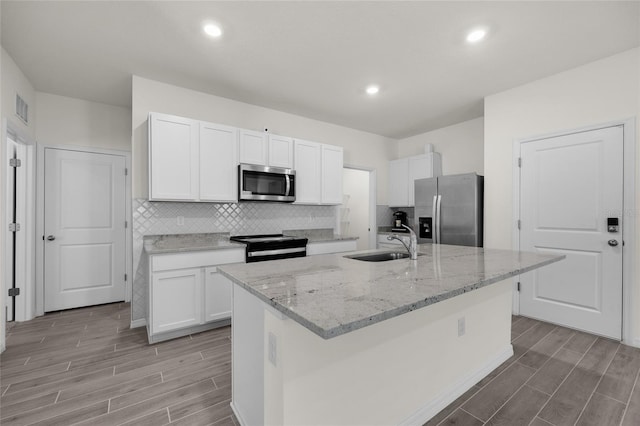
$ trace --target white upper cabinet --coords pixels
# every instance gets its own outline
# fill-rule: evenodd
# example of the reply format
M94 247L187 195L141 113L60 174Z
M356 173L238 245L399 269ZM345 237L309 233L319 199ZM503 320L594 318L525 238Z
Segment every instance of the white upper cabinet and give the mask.
M194 201L198 199L198 168L193 166L198 164L199 150L199 127L197 121L186 118L163 114L151 113L149 119L148 127L149 135L149 200L187 200Z
M297 204L319 204L321 200L321 144L313 142L301 140L295 140L294 147L294 160L296 175L295 187L296 201Z
M414 199L415 179L427 178L441 175L441 162L439 153L432 152L427 154L420 155L389 161L389 207L413 207L415 203Z
M171 200L180 201L237 201L238 132L236 128L210 123L206 123L181 117L155 113L149 115L149 199L153 201Z
M275 135L268 135L268 166L287 168L288 169L292 169L294 165L294 144L292 138Z
M240 140L239 144L240 150L240 163L260 165L266 166L268 160L267 137L266 133L247 130L240 130Z
M389 162L389 205L394 207L401 206L409 206L408 189L409 174L408 165L408 158L402 158L404 159L393 160Z
M343 148L338 146L324 145L323 143L322 148L322 193L321 204L342 204L343 194L342 182L343 174Z
M294 162L296 173L296 204L322 204L333 205L342 203L343 151L342 147L301 140L294 140Z
M293 168L293 140L292 138L247 130L240 130L240 163L286 168Z
M199 190L199 201L224 201L233 202L237 201L238 192L237 188L238 182L237 173L238 155L237 151L238 129L211 123L200 122Z

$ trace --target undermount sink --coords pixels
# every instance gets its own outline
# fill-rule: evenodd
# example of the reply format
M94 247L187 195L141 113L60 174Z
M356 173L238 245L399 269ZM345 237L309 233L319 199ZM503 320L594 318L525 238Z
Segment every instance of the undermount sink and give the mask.
M343 257L350 258L356 260L372 262L378 262L394 260L409 258L410 254L406 252L386 252L382 253L365 254L357 255L348 255Z

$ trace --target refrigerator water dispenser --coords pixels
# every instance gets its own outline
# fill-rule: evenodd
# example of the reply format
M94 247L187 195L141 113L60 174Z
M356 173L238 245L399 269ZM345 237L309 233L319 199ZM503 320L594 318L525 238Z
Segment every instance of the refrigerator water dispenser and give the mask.
M419 238L423 238L432 239L432 218L430 217L419 217Z

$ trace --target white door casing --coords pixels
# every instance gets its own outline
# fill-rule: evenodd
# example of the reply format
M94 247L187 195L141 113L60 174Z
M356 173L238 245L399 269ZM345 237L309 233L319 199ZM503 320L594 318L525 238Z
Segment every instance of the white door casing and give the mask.
M125 269L126 265L125 232L126 213L125 208L125 156L46 148L45 153L44 218L44 283L45 311L51 311L125 300Z
M566 259L548 267L521 275L520 314L617 339L622 337L623 183L623 127L617 126L525 142L521 144L520 205L521 228L520 250L566 255ZM608 232L606 219L611 217L619 220L619 230L615 233ZM608 240L617 240L618 246L609 245Z

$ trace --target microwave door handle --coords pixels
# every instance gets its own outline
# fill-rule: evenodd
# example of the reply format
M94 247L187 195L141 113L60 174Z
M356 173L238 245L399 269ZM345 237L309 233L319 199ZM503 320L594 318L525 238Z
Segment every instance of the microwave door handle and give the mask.
M290 194L290 186L291 188L290 176L289 174L285 174L286 186L285 192L285 196L289 196Z

